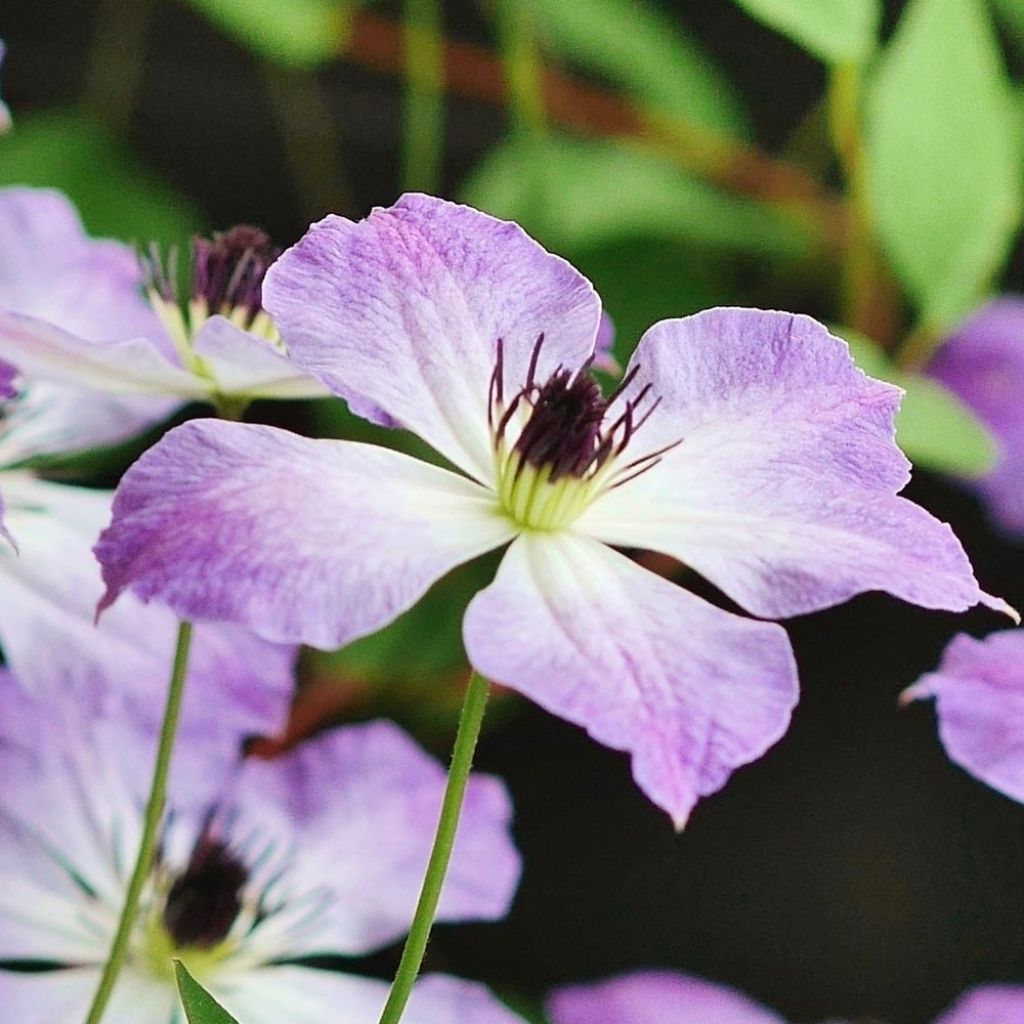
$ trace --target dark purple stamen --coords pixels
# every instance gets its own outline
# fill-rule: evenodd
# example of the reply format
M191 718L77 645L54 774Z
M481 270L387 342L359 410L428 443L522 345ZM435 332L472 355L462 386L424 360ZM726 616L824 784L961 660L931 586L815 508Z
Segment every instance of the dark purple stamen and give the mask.
M173 883L168 894L163 914L163 924L176 947L206 949L214 948L228 936L241 908L241 893L250 875L246 867L224 842L211 835L209 828L205 828L194 845L187 868Z
M242 225L214 235L211 240L197 236L193 240L192 296L206 301L208 308L213 313L240 307L247 310L249 322L262 310L261 297L262 283L267 270L279 253L267 234L258 228Z

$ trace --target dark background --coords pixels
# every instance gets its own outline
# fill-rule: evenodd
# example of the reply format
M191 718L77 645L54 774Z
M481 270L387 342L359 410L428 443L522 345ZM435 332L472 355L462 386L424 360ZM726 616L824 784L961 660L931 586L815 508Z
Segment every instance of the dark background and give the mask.
M971 983L1024 978L1024 809L975 782L946 761L927 705L897 711L898 692L937 663L943 644L960 628L983 634L1005 624L988 612L949 617L870 594L844 606L790 623L804 690L790 733L762 761L738 772L723 792L700 804L683 836L634 789L625 758L596 745L579 731L525 704L485 736L478 764L507 778L515 798L526 873L514 912L501 926L441 927L430 954L431 966L486 980L498 988L536 996L551 986L642 966L671 966L735 985L798 1022L840 1016L925 1024ZM211 227L255 220L287 244L328 204L353 216L394 200L399 188L402 82L342 61L319 74L332 117L307 139L322 156L343 166L345 183L304 190L297 186L279 127L281 110L257 61L182 4L165 1L152 10L142 43L102 59L141 64L141 78L122 111L133 153L195 202ZM820 66L722 0L678 0L665 6L700 38L743 91L761 144L775 151L822 93ZM2 92L17 116L104 92L95 79L97 6L83 0L3 0L0 30L9 47ZM969 549L984 587L1024 608L1023 549L995 538L974 500L937 478L917 472L909 495L954 524ZM447 195L506 129L505 111L496 106L452 98L448 106L444 191ZM716 279L721 301L752 301L771 273L741 261ZM486 22L467 0L446 3L447 32L455 39L492 44ZM692 292L666 275L663 302L681 314L692 308ZM781 292L792 306L819 313L823 298L791 282ZM395 958L391 950L369 966L384 973ZM291 409L283 417L303 425L303 410ZM681 257L683 267L703 266L703 258ZM619 255L631 258L644 248L637 242ZM889 27L901 5L890 3ZM1012 270L1006 286L1022 283Z

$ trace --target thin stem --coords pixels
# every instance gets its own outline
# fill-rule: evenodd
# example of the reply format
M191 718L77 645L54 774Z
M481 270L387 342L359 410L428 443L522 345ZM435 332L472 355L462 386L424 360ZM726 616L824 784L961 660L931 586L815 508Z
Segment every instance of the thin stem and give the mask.
M398 1024L401 1018L422 964L454 843L467 784L489 694L489 682L474 671L470 677L462 708L437 829L413 920L387 1001L378 1024Z
M407 85L403 153L403 181L405 190L436 193L440 188L444 142L444 99L445 77L443 36L439 0L406 0L404 36L406 81Z
M99 1024L107 1007L127 955L142 893L152 868L165 805L167 782L176 733L180 717L192 631L191 623L182 622L179 627L172 671L170 679L149 796L146 807L140 844L115 936L87 1017L84 1024Z
M83 100L86 109L100 118L118 134L123 134L129 125L146 56L146 39L152 0L99 0L96 21L86 72Z

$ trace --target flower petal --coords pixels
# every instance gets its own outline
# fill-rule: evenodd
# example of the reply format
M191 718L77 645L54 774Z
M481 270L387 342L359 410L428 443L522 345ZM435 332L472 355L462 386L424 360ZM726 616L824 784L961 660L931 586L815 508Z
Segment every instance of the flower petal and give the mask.
M695 977L667 971L648 970L635 972L595 983L569 986L556 990L548 1000L548 1012L553 1024L687 1024L785 1024L783 1018L733 989Z
M937 670L924 676L904 692L903 701L935 697L941 740L950 758L977 778L1015 800L1024 803L1024 629L1015 629L992 634L981 641L965 634L957 635L947 647Z
M287 873L269 862L267 902L283 908L254 929L248 948L264 959L294 958L321 953L363 955L402 937L411 923L440 810L447 773L396 725L384 720L330 731L274 761L250 760L244 765L234 803L233 833L271 833L277 848L291 850ZM519 878L520 860L510 836L512 806L502 781L490 776L474 775L470 781L452 861L439 905L438 920L497 920L506 914ZM289 933L289 906L302 926ZM313 892L321 910L310 913Z
M446 571L509 540L513 530L486 491L464 478L387 449L340 441L312 441L271 427L194 420L170 432L126 473L115 497L113 521L96 548L108 589L101 606L106 607L129 585L145 602L157 597L187 619L229 621L247 625L268 639L299 641L330 649L381 627L410 606Z
M933 1024L1013 1024L1024 1019L1024 986L1014 985L985 985L969 990L962 995L955 1004L936 1020Z
M963 610L981 601L1006 612L1008 606L980 591L964 551L949 527L895 494L908 480L909 464L894 443L893 419L900 393L856 370L845 345L808 317L728 308L655 325L643 338L631 364L640 367L632 391L649 385L662 403L636 439L649 451L675 441L682 442L646 473L602 495L581 518L578 528L606 542L662 551L690 565L756 616L785 617L828 607L866 590L883 590L924 607Z
M388 993L388 985L380 980L298 966L283 965L259 969L226 981L217 978L210 988L227 1009L247 1024L321 1024L325 1021L337 1019L356 1024L373 1024L378 1020ZM523 1020L506 1008L482 985L442 975L427 975L417 982L402 1020L406 1024L523 1024Z
M734 768L760 757L784 733L797 698L796 670L787 637L779 626L746 620L721 611L588 538L571 535L526 534L515 541L503 560L494 583L473 600L465 618L464 633L469 659L483 673L522 692L553 713L585 727L594 738L613 748L632 752L634 777L642 789L682 827L698 798L720 789Z
M999 462L988 476L972 484L982 495L998 524L1011 533L1024 536L1024 405L1020 397L1024 392L1024 296L1003 296L987 304L956 330L938 351L928 368L928 373L944 383L991 429L1000 442L1001 452Z
M506 396L522 386L537 337L544 333L538 375L542 380L559 364L575 368L593 352L601 306L590 284L564 260L549 254L517 226L466 207L413 193L357 223L333 215L321 221L271 267L263 286L263 303L282 333L292 360L340 395L361 415L385 415L417 433L464 471L485 483L493 477L493 457L487 427L487 403L498 338L503 339Z
M300 399L324 397L330 393L317 380L302 372L269 342L237 326L225 317L217 315L205 322L194 339L193 348L209 367L216 381L218 394L239 395L254 398Z

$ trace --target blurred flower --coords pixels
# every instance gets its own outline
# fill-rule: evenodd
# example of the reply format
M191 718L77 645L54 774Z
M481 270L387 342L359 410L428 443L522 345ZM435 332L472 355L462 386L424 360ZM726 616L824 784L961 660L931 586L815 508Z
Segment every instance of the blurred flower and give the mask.
M952 390L991 430L1000 444L1000 458L995 468L975 485L998 525L1013 534L1024 537L1024 367L1024 297L1006 296L991 301L966 320L939 349L927 371Z
M547 1004L552 1024L786 1024L783 1018L733 989L676 972L651 970L637 972L594 983L564 987L554 992ZM1024 986L992 985L970 989L948 1010L933 1024L1016 1024L1024 1019Z
M113 1024L166 1024L177 1017L172 957L180 959L211 993L246 1024L320 1024L341 1019L374 1024L388 991L385 982L306 966L294 961L320 955L360 956L394 942L408 928L444 786L444 770L393 724L380 721L333 731L274 762L247 761L229 770L209 744L181 743L175 758L196 762L192 774L209 778L207 787L173 786L156 867L147 885L129 956L105 1020ZM6 679L0 687L0 857L5 883L0 899L0 999L6 1018L28 1024L82 1019L88 1006L115 928L140 831L143 790L152 757L153 737L116 711L92 717L38 703ZM508 835L511 808L503 785L492 777L472 779L452 868L440 905L445 920L494 919L505 914L517 881L520 861ZM426 978L405 1018L412 1024L514 1024L516 1019L479 986L445 977ZM28 960L47 969L18 970Z
M11 126L11 118L9 110L5 104L0 99L0 133L7 131ZM0 39L0 66L2 66L3 61L6 51L6 47L3 41Z
M977 778L1015 800L1024 803L1024 630L1016 629L991 634L981 641L965 634L957 635L947 647L937 670L925 675L903 693L902 702L935 697L941 740L950 758Z
M719 790L733 769L758 757L784 733L797 695L796 666L783 628L724 612L632 562L609 545L648 548L681 559L758 617L781 618L831 606L865 590L882 589L929 608L964 609L980 601L1006 608L980 591L956 537L924 510L895 496L908 480L910 467L892 439L899 392L858 372L844 345L809 317L726 308L656 325L645 334L617 391L606 399L589 375L602 309L589 281L511 224L427 196L411 196L359 223L328 216L268 272L263 295L296 363L370 419L386 418L418 433L461 474L363 443L307 440L276 429L196 420L172 432L128 471L116 496L114 521L97 548L108 587L105 607L128 585L143 599L159 598L188 618L243 622L265 636L333 648L388 624L452 567L511 541L495 580L472 601L463 624L467 654L478 671L518 690L613 748L631 751L636 782L681 828L698 797Z
M62 451L123 439L156 422L187 401L208 401L232 411L256 398L298 398L324 395L324 389L285 360L276 330L260 306L261 279L275 252L263 232L244 227L194 241L190 260L191 284L188 296L178 294L175 259L152 252L142 261L131 248L115 242L89 240L69 200L59 193L40 189L14 188L0 190L0 355L26 376L23 419L40 403L51 401L53 388L73 390L77 400L89 403L96 422L78 410L75 433L61 445Z

